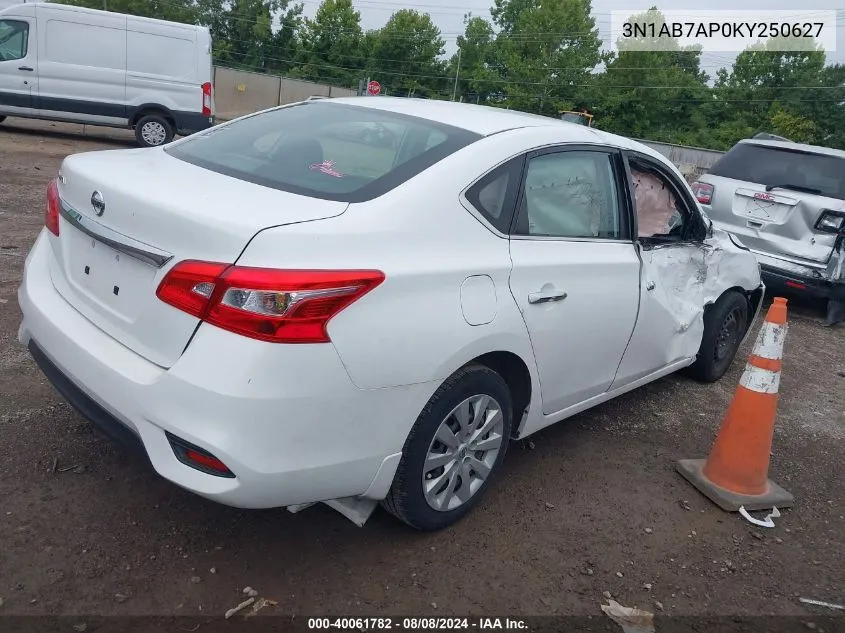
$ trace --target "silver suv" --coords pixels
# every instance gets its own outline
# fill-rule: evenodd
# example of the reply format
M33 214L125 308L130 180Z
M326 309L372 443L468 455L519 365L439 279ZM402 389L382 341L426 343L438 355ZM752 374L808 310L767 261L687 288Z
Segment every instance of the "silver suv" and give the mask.
M845 151L789 142L754 138L741 141L715 163L709 172L692 185L697 199L716 226L732 234L757 256L767 288L786 288L814 297L828 299L827 326L845 320Z

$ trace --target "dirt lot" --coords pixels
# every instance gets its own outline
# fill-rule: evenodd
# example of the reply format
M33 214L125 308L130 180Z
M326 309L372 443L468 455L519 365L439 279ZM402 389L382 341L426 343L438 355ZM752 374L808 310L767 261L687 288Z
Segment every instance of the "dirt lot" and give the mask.
M791 305L771 476L796 496L796 507L785 511L774 529L761 529L718 509L689 486L673 469L678 458L705 456L740 376L742 358L721 383L706 386L672 376L543 432L509 452L503 475L475 513L449 531L426 536L410 531L379 509L363 530L322 505L293 516L285 511L241 511L216 505L177 488L123 454L89 426L53 390L15 339L20 316L15 295L25 255L41 226L44 188L66 154L125 146L128 133L105 131L106 137L80 127L10 121L0 128L0 631L7 616L66 615L56 631L103 616L202 616L218 618L239 602L245 585L278 602L261 615L591 615L594 630L611 630L599 607L606 591L621 603L675 616L778 616L792 628L842 629L845 619L821 620L838 612L799 603L799 597L845 603L845 325L824 329L818 309Z

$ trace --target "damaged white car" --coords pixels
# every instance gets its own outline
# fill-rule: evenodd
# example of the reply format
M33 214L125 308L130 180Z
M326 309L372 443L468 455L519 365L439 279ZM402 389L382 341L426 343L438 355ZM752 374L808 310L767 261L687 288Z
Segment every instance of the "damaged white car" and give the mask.
M204 497L243 508L286 507L292 511L323 501L362 525L378 504L421 531L443 528L468 513L501 470L508 443L682 368L705 382L719 379L728 369L760 306L764 290L755 256L712 228L680 173L660 155L637 142L569 123L504 110L425 100L352 98L304 102L252 115L160 148L105 151L67 157L47 191L45 225L27 258L19 299L24 318L18 336L59 391L99 428L141 450L161 476ZM364 142L350 132L363 125L384 126L397 141L389 147Z

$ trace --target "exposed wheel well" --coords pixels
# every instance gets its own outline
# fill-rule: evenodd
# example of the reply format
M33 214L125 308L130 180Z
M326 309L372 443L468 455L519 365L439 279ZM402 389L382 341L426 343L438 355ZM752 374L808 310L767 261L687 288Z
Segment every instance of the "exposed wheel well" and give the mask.
M734 286L725 290L720 297L724 295L726 292L733 291L738 293L745 297L747 302L748 310L745 332L743 332L743 336L749 331L752 326L756 308L764 291L760 288L750 291L738 286ZM714 304L709 304L708 308L712 306Z
M705 312L713 308L716 302L728 292L736 292L744 296L748 305L748 322L747 326L750 327L757 305L764 291L760 288L751 291L739 286L734 286L724 290L721 294L712 301L705 305Z
M172 113L161 107L151 106L147 106L138 110L130 121L130 125L133 127L137 124L140 119L148 115L156 115L160 116L169 122L173 126L175 127L175 120Z
M510 352L500 351L485 354L474 359L471 363L484 365L499 374L505 381L510 389L513 400L513 411L512 434L516 437L520 430L523 414L531 402L531 393L532 389L530 372L524 361L517 355Z

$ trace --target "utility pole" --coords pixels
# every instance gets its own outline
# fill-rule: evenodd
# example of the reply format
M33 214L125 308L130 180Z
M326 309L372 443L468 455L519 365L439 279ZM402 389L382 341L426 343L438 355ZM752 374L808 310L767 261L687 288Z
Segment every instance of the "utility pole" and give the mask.
M455 82L453 90L452 101L455 101L459 77L461 58L461 49L459 46L458 53L457 64Z

